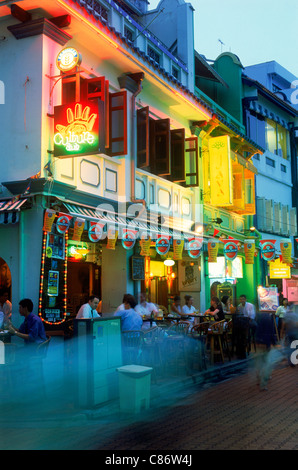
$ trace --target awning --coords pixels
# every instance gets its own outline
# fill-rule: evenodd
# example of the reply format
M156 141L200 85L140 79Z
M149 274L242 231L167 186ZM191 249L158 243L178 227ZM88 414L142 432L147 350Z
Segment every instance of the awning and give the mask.
M28 199L17 199L13 198L8 200L0 201L0 224L16 224L19 220L19 214L20 210L23 205L27 200Z
M197 236L196 232L175 230L173 227L168 227L163 224L156 224L151 221L144 220L137 217L136 218L126 217L110 211L102 209L88 207L82 205L63 202L63 204L71 216L83 218L88 221L96 221L104 223L114 228L119 230L119 238L122 238L122 229L131 229L136 230L140 233L145 233L152 238L155 238L159 235L168 235L174 238L179 239L185 237L193 237Z

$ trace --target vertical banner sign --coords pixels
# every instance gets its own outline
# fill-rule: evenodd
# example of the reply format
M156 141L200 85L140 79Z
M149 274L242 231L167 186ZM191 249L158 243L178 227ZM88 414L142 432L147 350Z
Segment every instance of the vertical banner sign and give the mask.
M89 230L88 229L88 234L89 240L95 243L102 239L103 232L103 228L105 224L103 224L99 222L92 222L91 220Z
M188 254L190 257L195 259L200 257L203 245L203 239L201 238L192 238L188 240Z
M246 239L245 241L244 239L244 246L245 260L245 264L254 264L255 250L255 240L250 239Z
M176 260L182 260L182 256L184 244L184 240L173 240L173 259Z
M208 241L208 261L212 263L216 263L217 262L217 258L219 241L216 239L212 239Z
M54 221L55 219L56 213L55 211L50 209L46 209L44 216L44 220L43 231L48 232L50 232Z
M67 233L70 225L70 222L72 218L73 217L67 214L59 213L58 218L56 224L58 233L64 234Z
M238 253L238 241L233 239L229 239L227 240L223 240L224 244L223 252L226 259L231 261L235 259L237 257Z
M232 173L232 167L230 155L230 137L227 135L209 139L210 176L210 204L217 206L229 206L233 204Z
M74 231L72 239L74 241L80 241L84 229L85 223L84 219L78 218L77 217L74 223Z
M292 264L292 259L291 255L292 249L292 244L290 239L281 239L280 244L280 248L282 256L282 262L288 264Z
M135 244L136 240L137 232L136 230L127 229L123 229L122 240L122 246L127 250L129 250L133 248Z
M115 250L116 243L118 236L118 231L113 228L109 228L108 232L107 249Z
M140 247L141 248L140 255L147 257L150 256L151 238L144 235L141 235L141 237L139 241Z
M276 240L261 240L260 243L261 252L261 256L264 260L269 261L274 260L275 258L275 246Z
M163 235L159 235L156 241L156 249L157 253L161 255L165 255L169 252L170 246L170 236Z

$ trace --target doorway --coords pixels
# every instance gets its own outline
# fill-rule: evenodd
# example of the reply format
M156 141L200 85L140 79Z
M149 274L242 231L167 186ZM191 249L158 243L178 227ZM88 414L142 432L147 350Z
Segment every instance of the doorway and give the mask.
M81 305L87 302L90 295L97 295L101 300L101 266L90 262L72 262L68 261L67 284L67 297L68 311L72 317L75 317Z
M0 258L0 291L8 294L8 300L11 301L11 284L12 282L10 269L4 259Z

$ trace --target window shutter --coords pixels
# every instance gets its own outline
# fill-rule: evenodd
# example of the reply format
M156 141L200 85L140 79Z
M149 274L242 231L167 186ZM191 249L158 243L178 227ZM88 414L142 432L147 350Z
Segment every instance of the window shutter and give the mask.
M281 213L282 221L282 234L286 236L287 235L289 235L289 209L287 205L282 205L281 207L282 215Z
M198 137L194 136L185 139L185 147L186 145L185 152L185 186L192 187L199 186L199 175L198 152Z
M290 220L289 235L292 236L297 236L297 211L295 207L294 208L290 208L289 212Z
M137 111L137 167L141 168L145 168L149 166L149 107L145 107Z
M118 156L127 154L127 94L126 90L123 91L109 94L109 114L110 116L109 123L110 129L109 127L110 143L109 152L110 156Z
M152 162L150 162L151 171L155 174L159 176L171 175L170 149L170 119L166 119L156 120L150 120L151 146L152 152L150 158L152 157Z
M280 234L281 232L281 204L279 203L274 203L274 231L276 234Z
M105 101L106 98L105 93L105 77L93 77L95 78L86 79L84 82L84 98L88 99L88 100L97 98L103 101Z
M244 196L245 198L244 185L244 169L243 165L237 163L233 163L232 165L233 177L233 209L237 210L238 209L244 209L245 205L245 201Z
M274 226L273 207L273 201L271 200L265 200L265 230L267 230L269 232L273 232L274 230Z
M264 230L265 228L265 198L261 197L258 197L257 200L257 228L260 230Z
M177 183L185 182L185 129L176 129L171 131L171 174L168 179Z

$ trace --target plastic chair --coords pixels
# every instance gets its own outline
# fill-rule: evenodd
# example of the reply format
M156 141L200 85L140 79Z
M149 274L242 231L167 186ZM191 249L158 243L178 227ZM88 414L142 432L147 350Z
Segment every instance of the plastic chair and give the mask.
M144 332L140 330L128 330L126 331L122 331L121 337L122 337L123 364L126 365L134 364L138 365L141 363L142 349L143 342Z

